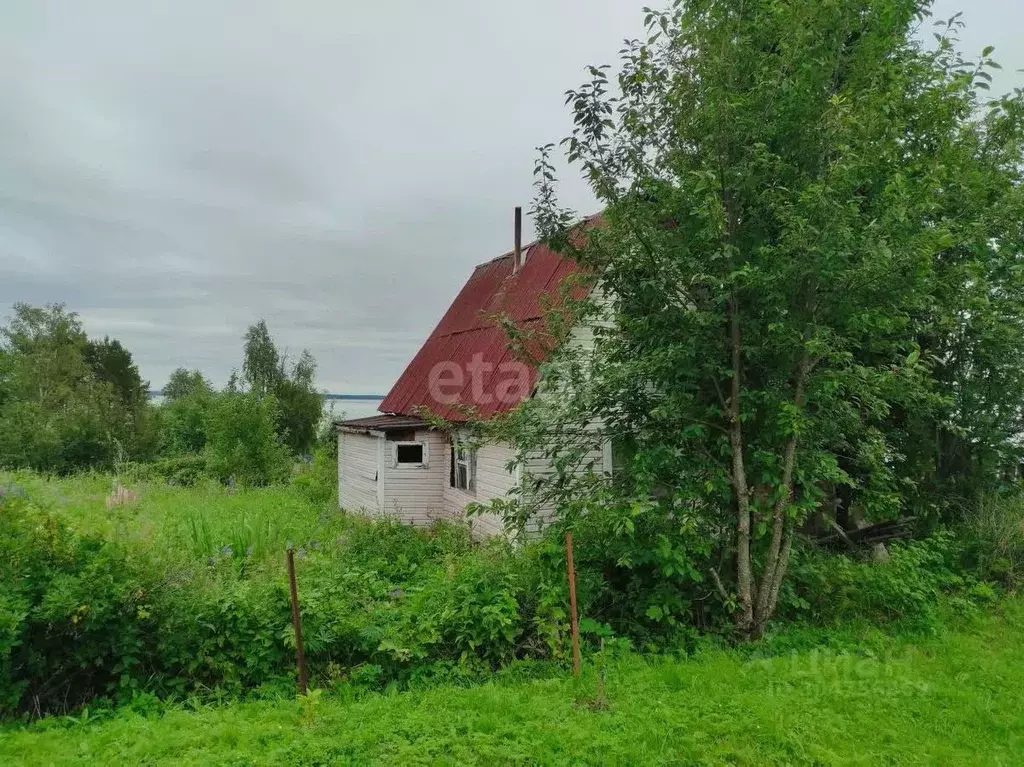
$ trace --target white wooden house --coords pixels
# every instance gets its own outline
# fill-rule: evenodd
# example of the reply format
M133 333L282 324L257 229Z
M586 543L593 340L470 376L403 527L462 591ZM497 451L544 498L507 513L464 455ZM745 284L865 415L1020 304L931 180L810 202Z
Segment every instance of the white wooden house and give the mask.
M512 409L536 392L539 376L537 369L518 361L511 352L505 332L494 317L504 315L525 329L541 324L546 295L556 301L563 281L579 272L575 263L536 243L477 266L451 306L380 405L380 415L335 423L339 434L339 505L346 510L374 515L390 515L410 524L427 525L441 519L464 519L467 505L504 496L524 480L521 469L507 469L514 454L508 445L484 444L471 451L460 444L458 435L434 430L419 415L425 409L453 423L464 421L467 406L479 417L487 418ZM498 534L503 530L500 519L492 516L473 517L474 535ZM609 471L610 456L596 456L599 471ZM576 342L587 343L588 329L572 333ZM544 466L531 465L529 471L544 472Z

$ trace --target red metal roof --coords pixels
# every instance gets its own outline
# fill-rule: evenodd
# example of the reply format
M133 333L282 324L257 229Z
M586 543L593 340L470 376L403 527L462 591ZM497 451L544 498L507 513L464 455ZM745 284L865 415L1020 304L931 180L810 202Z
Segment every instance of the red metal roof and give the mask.
M543 332L541 295L547 294L552 302L558 302L562 281L581 270L576 263L557 254L544 245L536 244L524 248L522 268L513 275L513 254L507 254L477 267L437 326L379 406L380 412L413 415L422 407L450 421L466 420L466 408L471 408L477 416L486 418L513 408L532 393L537 381L537 368L519 360L510 349L508 336L493 315L508 316L520 328ZM573 287L576 298L587 292L586 286Z

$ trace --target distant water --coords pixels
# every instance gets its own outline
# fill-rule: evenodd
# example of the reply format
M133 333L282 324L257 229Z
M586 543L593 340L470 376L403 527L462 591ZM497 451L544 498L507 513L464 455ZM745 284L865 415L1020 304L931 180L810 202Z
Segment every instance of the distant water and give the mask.
M374 395L361 396L357 395L328 395L325 404L327 410L333 410L333 416L335 420L343 418L348 419L367 417L378 414L378 409L383 397Z

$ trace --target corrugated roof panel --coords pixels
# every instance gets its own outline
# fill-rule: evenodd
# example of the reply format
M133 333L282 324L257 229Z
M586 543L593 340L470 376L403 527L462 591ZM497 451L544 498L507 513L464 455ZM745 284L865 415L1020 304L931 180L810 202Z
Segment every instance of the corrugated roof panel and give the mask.
M563 280L581 271L576 263L555 253L545 246L535 244L524 249L524 264L516 274L512 274L513 256L509 254L477 266L437 326L380 405L380 412L413 415L422 407L450 420L465 420L463 406L473 408L478 416L486 418L512 409L533 390L539 376L535 367L515 359L504 330L493 316L506 314L521 327L543 332L541 296L547 293L557 303ZM588 289L579 287L571 292L575 297L583 297ZM530 353L539 354L544 344L532 343Z
M336 427L352 430L385 431L403 430L413 428L423 428L427 423L418 417L398 415L379 415L369 417L333 422Z

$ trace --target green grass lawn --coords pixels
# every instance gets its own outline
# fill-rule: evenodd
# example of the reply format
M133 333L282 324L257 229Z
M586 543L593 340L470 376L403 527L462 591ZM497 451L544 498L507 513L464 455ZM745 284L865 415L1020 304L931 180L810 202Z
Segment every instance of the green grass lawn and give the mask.
M109 764L325 764L332 763L439 764L460 763L587 764L1024 764L1024 601L1007 600L991 615L929 639L873 640L874 651L849 654L822 649L761 660L737 651L709 651L689 660L643 660L634 656L611 663L607 673L607 708L592 706L597 676L591 666L580 681L569 679L496 683L465 689L448 687L403 694L374 694L347 701L324 694L304 702L242 703L189 711L171 708L157 717L126 713L105 721L81 724L45 722L26 728L0 730L0 764L102 763Z

